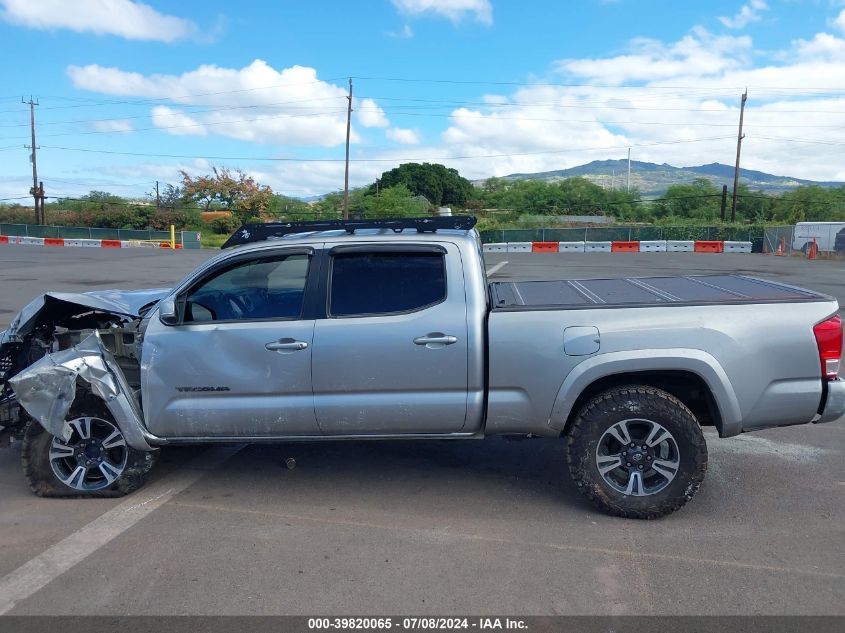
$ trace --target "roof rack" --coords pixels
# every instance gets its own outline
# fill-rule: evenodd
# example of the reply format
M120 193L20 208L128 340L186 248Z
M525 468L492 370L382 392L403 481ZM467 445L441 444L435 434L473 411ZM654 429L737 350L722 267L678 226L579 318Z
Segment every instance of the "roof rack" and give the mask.
M360 229L389 229L398 233L405 229L414 229L420 233L447 229L458 230L471 230L478 220L473 216L431 216L420 218L372 219L354 220L326 220L277 223L249 223L242 225L220 248L225 248L282 237L289 234L322 231L345 230L349 235Z

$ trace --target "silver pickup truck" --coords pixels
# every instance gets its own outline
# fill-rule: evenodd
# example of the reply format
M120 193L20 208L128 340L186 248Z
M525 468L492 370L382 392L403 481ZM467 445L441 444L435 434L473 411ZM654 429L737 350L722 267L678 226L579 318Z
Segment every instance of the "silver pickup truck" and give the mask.
M835 299L806 290L738 275L722 275L489 283L473 217L246 225L229 240L227 247L170 289L132 292L49 293L28 304L0 336L1 434L21 440L23 468L33 492L43 496L122 495L141 486L159 446L190 443L402 438L473 439L495 434L563 437L571 476L579 489L602 510L625 517L656 518L680 508L698 491L707 467L707 447L700 427L715 426L721 438L768 427L835 420L845 413L845 383L837 376L842 346L842 326Z

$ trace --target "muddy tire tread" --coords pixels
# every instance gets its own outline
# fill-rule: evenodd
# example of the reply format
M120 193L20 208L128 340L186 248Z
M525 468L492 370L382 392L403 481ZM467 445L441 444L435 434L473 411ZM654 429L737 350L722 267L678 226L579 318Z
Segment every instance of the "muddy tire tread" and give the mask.
M107 489L82 493L63 485L54 475L48 461L49 447L53 436L46 431L36 419L29 418L24 428L22 436L21 461L23 472L31 491L37 496L47 498L118 498L134 492L145 484L149 472L155 463L158 451L146 453L130 449L126 468L121 476ZM100 399L90 394L80 395L75 399L68 416L95 415L113 422L113 417Z
M680 400L668 393L656 388L638 385L631 385L611 389L598 395L589 401L579 412L569 428L566 437L566 451L570 474L579 492L600 510L619 517L650 520L665 516L680 509L694 496L703 481L707 465L707 447L695 416ZM686 444L692 447L692 461L696 466L691 475L692 483L679 495L635 509L620 505L607 495L592 474L593 463L583 457L584 439L588 432L593 429L609 408L622 407L633 398L647 403L650 409L675 421Z

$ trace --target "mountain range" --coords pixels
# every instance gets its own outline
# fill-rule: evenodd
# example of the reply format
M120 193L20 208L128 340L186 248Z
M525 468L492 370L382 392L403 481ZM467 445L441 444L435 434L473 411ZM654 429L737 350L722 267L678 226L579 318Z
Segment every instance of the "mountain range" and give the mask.
M638 189L644 197L656 197L662 195L670 185L687 184L698 178L705 178L713 182L716 186L726 185L732 189L734 166L717 163L687 167L677 167L667 164L660 164L638 161L631 161L631 189ZM552 181L574 177L583 177L601 186L608 188L625 189L628 165L627 160L621 160L599 160L567 169L533 173L520 173L503 176L504 180L537 180ZM740 181L754 190L775 194L790 190L802 185L817 185L825 187L833 187L845 185L845 183L816 181L786 176L780 176L754 170L740 169ZM484 181L473 181L477 185L481 185Z

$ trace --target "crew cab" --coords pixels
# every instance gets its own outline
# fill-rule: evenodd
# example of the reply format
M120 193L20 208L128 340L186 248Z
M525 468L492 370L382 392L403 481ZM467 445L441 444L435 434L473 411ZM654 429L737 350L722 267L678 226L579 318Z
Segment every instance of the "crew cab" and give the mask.
M582 493L604 511L631 518L656 518L678 509L695 495L706 473L707 449L701 426L714 426L722 438L774 426L833 421L845 414L845 383L837 376L843 341L837 301L812 291L738 275L720 275L489 283L474 217L312 222L243 225L216 255L169 289L130 292L48 293L26 306L0 338L3 434L22 440L24 472L33 491L44 496L120 495L140 487L159 447L176 444L355 439L476 439L491 435L562 437L571 476Z

